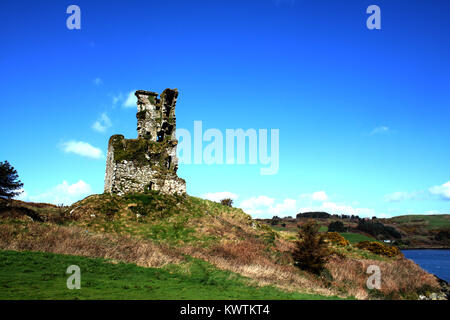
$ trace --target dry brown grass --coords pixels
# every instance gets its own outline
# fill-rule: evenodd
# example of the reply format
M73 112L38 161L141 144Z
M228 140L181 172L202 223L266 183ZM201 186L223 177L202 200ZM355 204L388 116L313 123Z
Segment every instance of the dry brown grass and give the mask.
M397 299L413 295L419 291L426 287L433 288L439 291L439 285L435 277L421 269L418 265L411 261L402 257L388 261L361 259L345 258L334 255L330 260L325 267L332 273L334 285L340 288L359 299L365 299L369 298L369 293L367 289L366 282L369 276L366 272L368 266L373 265L379 266L381 271L381 292L383 296Z
M6 250L29 251L39 251L99 258L110 259L116 261L131 263L146 267L160 267L172 263L178 263L183 260L182 255L176 250L144 240L132 238L128 236L117 236L106 234L94 234L80 228L33 223L22 225L12 225L4 224L0 225L0 248Z
M256 240L245 241L223 241L219 244L209 249L201 249L193 247L187 247L183 249L185 253L200 259L207 261L222 270L227 270L238 273L255 281L256 284L261 286L270 285L289 291L295 291L305 293L327 295L337 295L339 292L324 287L322 281L313 275L301 271L289 263L289 259L286 252L284 258L282 253L278 260L285 263L279 263L270 254L265 245ZM282 247L291 247L286 244L278 244Z

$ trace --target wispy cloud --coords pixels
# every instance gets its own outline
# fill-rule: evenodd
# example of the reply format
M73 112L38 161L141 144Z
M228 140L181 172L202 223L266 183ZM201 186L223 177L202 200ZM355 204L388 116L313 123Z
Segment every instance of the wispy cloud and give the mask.
M135 91L137 90L132 90L134 91L129 92L126 99L125 100L122 105L122 106L131 108L132 107L136 107L137 101L137 97L135 95Z
M441 199L446 200L450 200L450 181L448 182L443 184L439 186L434 186L428 189L431 194L439 196Z
M218 202L223 199L230 198L228 199L236 200L238 197L238 195L227 191L223 191L225 192L207 193L201 196L204 198L213 201Z
M93 79L93 84L97 86L99 86L103 84L103 80L100 78L98 77Z
M389 127L385 126L381 126L373 129L370 134L372 135L383 134L387 134L391 133L391 129Z
M100 117L92 126L92 128L96 131L100 132L104 132L109 128L110 128L112 124L111 121L106 112L103 112Z
M105 158L101 149L97 148L86 142L72 140L62 143L62 150L67 153L73 153L82 156L95 159L98 159Z
M401 191L392 193L385 196L385 201L390 202L397 202L415 200L425 200L430 199L430 196L438 196L443 200L450 201L450 181L439 186L433 186L424 191L425 190L410 192Z
M79 181L70 185L66 180L42 193L35 195L31 195L25 191L17 198L24 201L39 202L51 203L57 205L62 204L66 205L70 205L75 202L91 194L92 190L91 186L82 180Z
M119 102L123 100L123 94L121 93L117 93L119 94L110 94L110 95L112 98L112 103L113 105L117 105Z
M399 191L401 192L396 192L389 194L385 196L385 201L390 202L399 202L403 201L410 200L418 199L421 194L421 192L409 192Z

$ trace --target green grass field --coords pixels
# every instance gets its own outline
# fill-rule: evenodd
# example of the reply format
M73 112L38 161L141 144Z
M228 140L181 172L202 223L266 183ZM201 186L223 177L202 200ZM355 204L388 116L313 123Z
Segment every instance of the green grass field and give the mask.
M0 299L151 299L303 299L333 299L333 297L285 292L273 287L260 287L252 286L246 278L230 272L219 270L207 263L196 259L190 259L189 264L179 265L170 265L163 268L146 268L124 263L113 264L105 260L74 256L35 252L0 251ZM81 289L68 289L66 285L67 278L71 275L65 273L69 265L76 265L80 267L81 273Z
M366 236L361 234L355 233L345 232L347 233L340 233L343 237L351 243L357 243L363 241L377 241L377 240L371 237Z
M418 224L423 225L428 229L450 228L450 215L407 215L403 216L400 216L388 219L393 222L400 223Z

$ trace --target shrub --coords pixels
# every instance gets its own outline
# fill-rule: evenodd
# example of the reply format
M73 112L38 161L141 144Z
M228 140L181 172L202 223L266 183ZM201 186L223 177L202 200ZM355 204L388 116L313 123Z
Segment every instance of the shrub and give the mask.
M440 230L435 236L435 240L442 241L449 241L450 239L450 230Z
M393 256L401 255L401 252L397 247L393 246L388 246L384 244L379 242L363 241L355 245L359 248L367 250L373 253L390 257L395 257Z
M344 225L341 221L334 221L336 222L331 222L328 227L328 231L331 232L346 232L346 229Z
M341 246L346 246L350 244L348 240L346 240L343 236L336 232L328 232L326 235L326 239L331 242Z
M224 198L226 199L222 199L220 202L221 204L225 206L232 207L233 201L233 200L229 198Z
M294 261L294 265L302 269L319 275L323 271L325 263L326 263L331 253L325 240L325 235L319 233L319 226L315 221L310 221L303 225L299 230L298 237L298 241L296 242L296 246L292 254Z
M275 225L279 224L279 223L281 220L282 219L277 216L273 216L272 220L271 221L271 225Z

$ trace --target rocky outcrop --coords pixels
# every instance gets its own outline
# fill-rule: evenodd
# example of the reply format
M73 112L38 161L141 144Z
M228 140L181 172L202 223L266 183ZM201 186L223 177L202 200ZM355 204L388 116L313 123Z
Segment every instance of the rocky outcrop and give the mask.
M151 190L156 190L166 194L181 194L186 192L186 181L177 176L178 162L176 151L177 145L176 130L175 106L178 95L177 89L166 89L158 98L158 93L141 90L136 91L137 103L137 129L138 135L137 139L125 139L123 135L112 135L109 141L106 168L104 192L122 195L134 192L147 192Z

